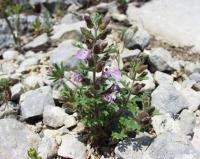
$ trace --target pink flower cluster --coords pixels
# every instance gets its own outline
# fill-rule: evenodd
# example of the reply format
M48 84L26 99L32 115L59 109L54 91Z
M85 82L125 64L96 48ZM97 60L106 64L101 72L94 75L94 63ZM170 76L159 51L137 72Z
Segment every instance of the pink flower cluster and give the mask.
M91 50L87 49L81 49L77 51L76 58L82 60L88 59L91 58L92 54L91 56Z
M73 72L71 75L70 79L74 82L82 82L83 78L79 73L77 73Z

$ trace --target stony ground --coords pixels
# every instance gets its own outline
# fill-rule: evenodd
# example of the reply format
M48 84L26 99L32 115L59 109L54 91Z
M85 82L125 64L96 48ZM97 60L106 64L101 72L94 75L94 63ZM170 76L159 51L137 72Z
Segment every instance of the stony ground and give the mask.
M56 159L61 158L84 159L89 158L94 159L98 158L123 159L198 159L200 155L200 108L200 66L199 55L192 55L188 54L188 46L183 46L179 47L163 42L159 38L152 36L154 32L147 32L141 24L131 21L137 15L133 12L135 3L131 3L128 8L128 16L120 13L117 9L116 3L100 3L99 5L90 7L87 9L77 10L79 6L71 1L71 5L65 15L61 18L55 18L53 29L49 37L46 33L36 36L29 34L24 34L24 54L9 47L12 42L8 28L3 20L0 20L0 46L1 50L0 63L0 79L4 78L8 78L12 81L11 92L12 101L5 103L0 106L0 159L27 159L27 150L34 147L43 159ZM120 142L109 156L105 147L100 156L95 155L89 145L84 145L84 138L78 135L84 128L83 124L78 121L76 112L59 102L61 89L58 84L54 84L47 75L49 66L53 64L62 62L67 68L76 65L77 61L74 56L77 50L72 44L79 34L79 28L85 25L83 18L83 13L93 13L97 11L103 12L112 18L113 33L106 41L120 41L119 37L120 31L123 31L126 26L130 26L124 36L124 43L126 47L122 53L122 58L133 56L142 50L148 57L147 63L148 65L148 79L141 81L146 84L142 91L147 90L152 91L151 98L151 105L156 107L160 113L152 118L152 123L155 134L142 133L133 138ZM21 15L24 20L23 25L29 28L32 21L36 18L34 15L29 16ZM156 4L156 2L149 2L143 5L145 9ZM134 26L138 26L138 31L134 31ZM197 1L191 0L196 5ZM189 38L188 33L185 38ZM155 29L159 26L154 25ZM163 23L158 20L158 23Z

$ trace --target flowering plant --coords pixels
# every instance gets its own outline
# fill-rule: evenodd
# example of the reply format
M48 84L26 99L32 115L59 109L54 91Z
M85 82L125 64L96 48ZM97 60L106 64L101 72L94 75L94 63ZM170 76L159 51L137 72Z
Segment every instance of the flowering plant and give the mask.
M106 39L107 35L111 33L111 29L108 27L109 19L103 19L102 15L97 15L92 18L85 16L85 20L88 28L81 28L81 32L83 37L83 42L76 43L75 46L79 48L76 57L79 61L79 65L75 68L72 69L72 73L67 77L65 75L64 70L57 66L53 68L51 76L56 80L60 79L60 77L67 78L67 79L75 88L65 84L65 89L63 93L63 96L68 106L72 106L78 114L80 119L84 122L86 129L90 135L92 143L104 144L111 139L114 140L120 140L130 136L130 135L134 136L137 132L150 129L151 120L151 116L154 110L154 108L149 107L149 99L147 94L141 93L141 89L145 86L136 82L136 81L141 79L147 74L143 71L147 68L143 63L141 54L126 61L125 62L123 71L119 68L119 50L116 44L107 44ZM125 77L129 78L131 82L127 82L124 78Z

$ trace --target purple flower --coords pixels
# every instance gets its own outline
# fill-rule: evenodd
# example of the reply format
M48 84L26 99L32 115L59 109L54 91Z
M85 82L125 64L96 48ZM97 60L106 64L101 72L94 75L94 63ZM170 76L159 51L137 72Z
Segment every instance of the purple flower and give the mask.
M112 77L117 80L120 80L121 78L121 71L119 70L115 70L110 72L111 77Z
M103 100L104 100L110 103L113 103L115 98L114 99L113 94L105 94L104 96L103 94L103 98L102 96Z
M72 73L71 78L72 81L77 82L81 82L83 79L81 75L77 73Z
M121 78L121 71L120 70L116 70L112 71L113 70L107 70L107 72L104 68L103 76L106 78L111 77L115 79L116 80L120 80Z
M84 60L91 57L91 50L87 49L82 49L78 50L78 51L76 55L76 58L82 60Z

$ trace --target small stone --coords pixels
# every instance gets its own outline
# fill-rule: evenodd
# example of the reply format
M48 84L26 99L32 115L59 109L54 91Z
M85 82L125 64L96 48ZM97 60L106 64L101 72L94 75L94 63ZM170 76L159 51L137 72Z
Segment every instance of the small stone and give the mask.
M179 117L180 118L179 120L179 124L181 132L182 133L186 135L191 135L193 134L193 130L195 126L195 117L193 112L189 110L185 109L181 112L181 113Z
M200 82L200 73L192 73L189 77L190 79L196 81L196 82Z
M70 128L76 126L77 122L74 116L72 115L65 115L64 117L64 121L65 127Z
M162 72L163 71L173 71L174 69L172 65L172 58L169 52L166 50L162 48L154 48L149 55L149 58L150 62L153 66L154 68L155 66L155 69Z
M6 60L12 60L16 59L19 53L17 52L19 51L12 50L8 50L4 52L3 55L3 59Z
M34 40L30 42L24 46L24 49L28 50L29 49L36 49L40 48L41 50L46 44L47 46L47 44L49 40L47 33L44 33L42 34L34 39L32 39Z
M200 82L196 83L192 86L192 90L193 89L196 91L200 91Z
M67 37L68 34L68 37L70 33L74 32L78 32L80 31L80 27L85 27L86 25L84 21L79 21L81 22L77 22L72 24L59 24L54 26L53 29L52 35L51 38L53 41L57 41L63 38L63 37Z
M74 117L70 115L66 114L64 109L57 107L47 106L44 108L43 117L43 121L45 125L55 128L62 127L64 124L66 128L69 128L75 126L77 122L76 121Z
M51 138L55 138L60 137L69 133L69 131L67 127L64 126L60 128L55 130L56 129L46 129L43 131L44 135L45 136Z
M185 68L184 66L186 74L190 75L191 74L195 72L198 73L200 73L200 64L188 63L186 63Z
M188 108L193 111L195 111L199 108L200 104L200 92L194 91L194 90L190 88L186 88L181 91L181 92L183 96L184 96L187 101L188 105Z
M131 59L129 58L134 57L140 54L141 52L139 49L131 50L125 48L121 55L120 56L120 57L122 60Z
M17 119L18 111L19 111L19 107L16 103L12 102L6 102L8 103L4 103L3 105L0 105L0 119L5 118L10 118Z
M19 100L21 94L24 93L24 85L20 83L16 84L10 88L11 90L11 98L14 102L15 101Z
M64 118L65 114L66 114L62 108L50 106L46 106L44 109L43 116L43 122L44 124L53 128L55 128L62 127L64 124Z
M155 85L153 77L151 73L149 72L151 71L145 70L146 73L147 71L146 80L145 78L144 80L137 82L141 84L145 84L145 86L140 90L143 91L149 91L155 89Z
M138 25L137 25L135 26L134 26L130 28L125 32L124 37L124 43L125 47L129 49L133 49L138 48L142 50L148 45L150 40L150 36L148 32L142 27Z
M39 63L39 59L35 57L31 57L33 58L29 58L25 60L21 63L20 67L25 68L33 65L37 65Z
M158 71L156 71L154 75L154 78L156 82L160 85L163 84L172 84L173 82L173 77L165 73Z
M33 117L41 116L43 114L44 108L48 105L55 105L52 97L51 88L47 86L46 86L35 90L26 92L27 93L22 94L22 96L20 100L21 108L21 114L24 119L27 119Z
M38 156L42 157L42 159L49 159L55 157L57 153L58 147L56 140L52 138L43 137L37 152L38 152Z
M38 88L44 84L42 82L43 80L40 75L36 74L33 74L29 76L24 80L24 84L27 86L29 87L27 88L34 89Z
M87 158L86 157L86 148L85 144L80 141L80 137L76 135L66 135L62 136L62 141L61 145L58 150L58 156L60 156L66 158L83 159Z

